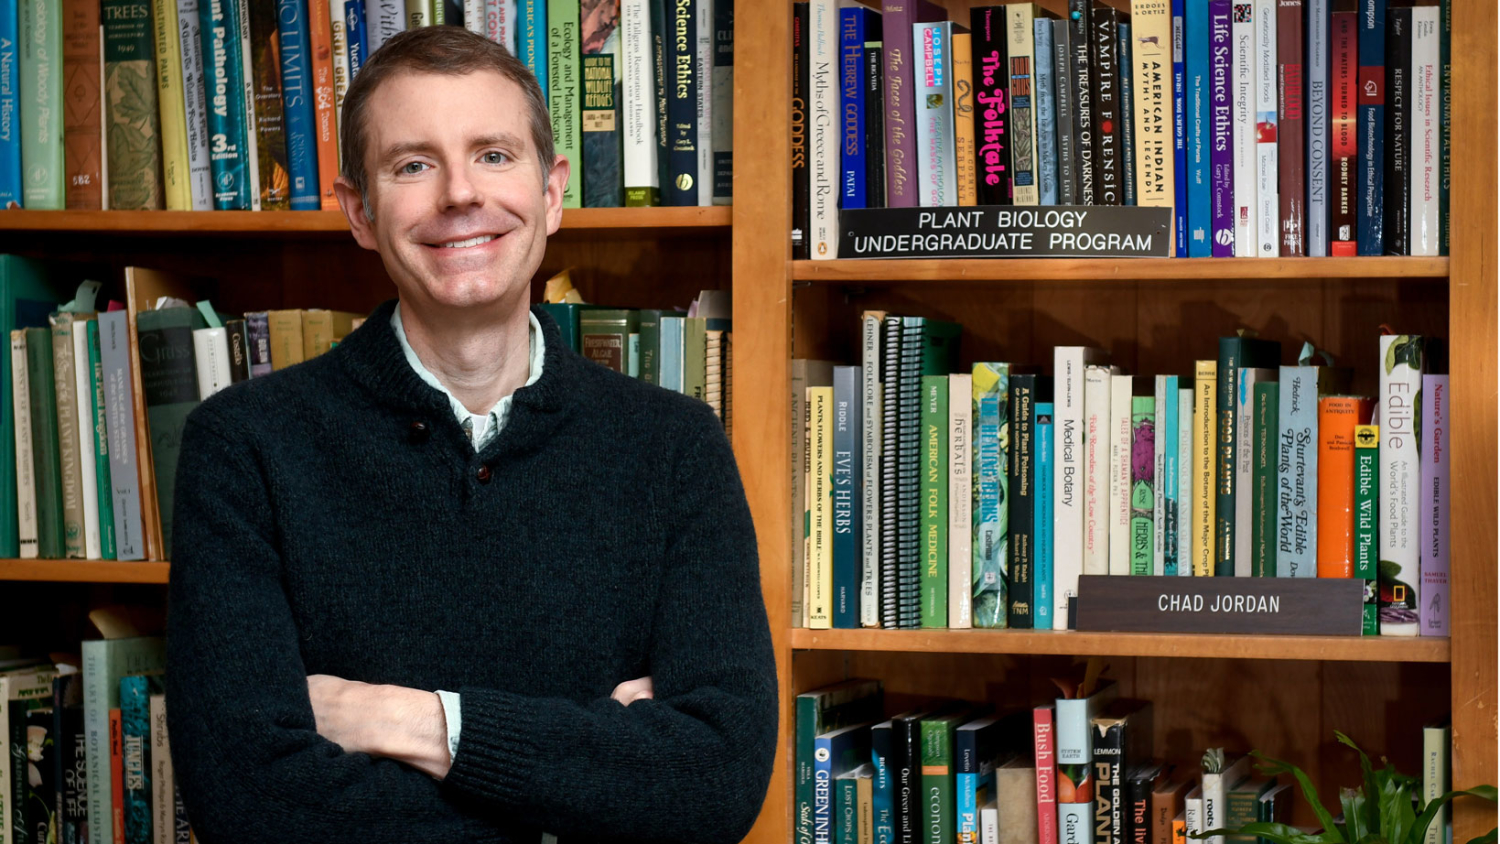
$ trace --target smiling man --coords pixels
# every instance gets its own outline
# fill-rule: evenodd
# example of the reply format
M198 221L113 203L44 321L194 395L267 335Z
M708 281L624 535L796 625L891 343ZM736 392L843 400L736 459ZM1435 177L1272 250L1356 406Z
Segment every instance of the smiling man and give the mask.
M339 199L358 244L379 253L399 293L329 354L219 393L187 420L178 472L168 634L169 727L176 778L194 830L205 844L272 841L377 842L537 841L730 842L745 836L765 796L777 732L776 680L749 513L728 442L707 405L617 374L573 354L546 313L528 307L531 281L560 219L569 162L555 153L538 83L504 48L458 28L433 26L393 37L363 68L345 98Z

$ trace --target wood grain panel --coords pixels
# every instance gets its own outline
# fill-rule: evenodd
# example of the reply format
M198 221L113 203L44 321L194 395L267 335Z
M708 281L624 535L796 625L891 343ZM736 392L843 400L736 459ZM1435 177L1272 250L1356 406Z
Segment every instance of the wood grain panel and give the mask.
M793 264L793 279L835 284L858 284L876 282L932 281L977 283L1016 280L1092 280L1173 282L1183 280L1215 280L1298 279L1314 277L1408 277L1437 281L1448 278L1449 259L1444 257L1411 257L1377 256L1332 259L1324 258L1298 258L1276 259L1247 258L1195 259L1159 258L1112 259L1104 258L938 259L798 261Z

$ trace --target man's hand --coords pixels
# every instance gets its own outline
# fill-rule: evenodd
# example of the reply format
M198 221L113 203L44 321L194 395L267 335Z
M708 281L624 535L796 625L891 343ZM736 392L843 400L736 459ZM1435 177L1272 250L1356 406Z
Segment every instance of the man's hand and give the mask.
M308 676L308 687L318 733L351 753L360 752L401 761L438 779L446 776L452 761L448 750L446 720L441 701L435 693L389 685L373 685L326 675Z
M653 682L651 676L647 676L619 684L611 694L611 698L618 701L623 705L628 707L632 703L637 700L654 698L654 691Z

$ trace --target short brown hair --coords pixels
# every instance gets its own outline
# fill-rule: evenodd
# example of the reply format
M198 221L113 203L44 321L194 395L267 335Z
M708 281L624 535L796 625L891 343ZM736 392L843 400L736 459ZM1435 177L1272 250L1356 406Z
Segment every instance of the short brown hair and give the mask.
M385 80L403 73L423 73L459 76L482 71L492 71L517 84L521 89L529 113L532 142L538 153L544 186L555 156L553 136L545 101L536 78L527 67L504 47L476 33L455 26L429 26L397 33L366 61L350 86L344 101L341 134L342 174L364 198L368 183L365 160L367 149L366 112L370 98Z

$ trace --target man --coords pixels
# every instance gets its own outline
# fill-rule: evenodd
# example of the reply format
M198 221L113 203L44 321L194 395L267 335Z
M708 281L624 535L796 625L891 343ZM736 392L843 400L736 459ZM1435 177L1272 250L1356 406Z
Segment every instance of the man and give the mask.
M378 251L400 294L327 355L224 392L203 403L186 422L179 466L168 635L169 726L176 778L193 827L203 842L537 841L543 832L565 841L738 841L752 825L767 789L777 729L776 682L749 514L728 443L707 405L598 367L564 347L555 322L528 306L531 280L559 221L569 162L553 153L549 123L535 79L501 47L457 28L434 27L397 35L365 65L346 97L338 197L359 245Z

